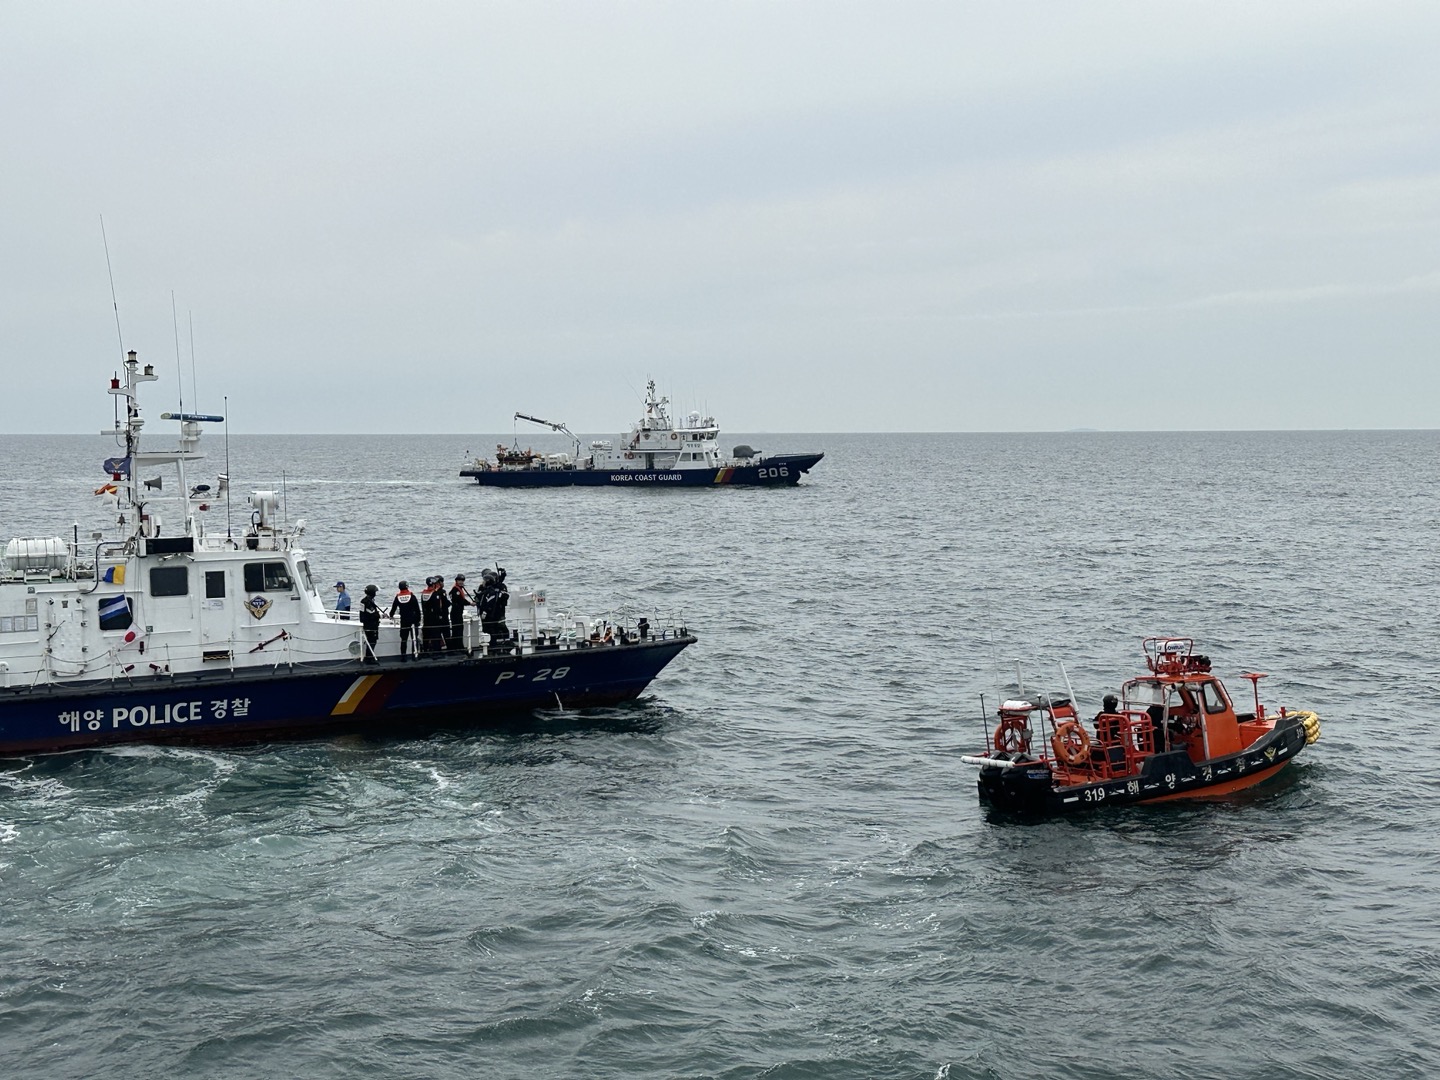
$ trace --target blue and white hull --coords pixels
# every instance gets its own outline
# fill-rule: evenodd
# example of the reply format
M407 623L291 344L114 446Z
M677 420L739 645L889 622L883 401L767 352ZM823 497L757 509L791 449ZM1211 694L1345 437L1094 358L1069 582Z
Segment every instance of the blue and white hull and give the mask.
M479 655L367 666L353 661L286 665L247 670L151 675L123 680L0 689L0 755L84 749L126 743L231 743L354 732L401 735L438 724L477 726L539 708L576 708L610 705L636 698L671 660L696 639L687 635L623 643L536 650L518 654Z
M823 452L792 454L763 454L746 444L737 445L728 456L719 449L719 428L714 418L693 411L678 424L670 419L668 398L658 396L653 379L648 382L644 416L617 439L592 440L589 454L582 457L579 438L564 424L517 412L514 418L539 424L571 437L575 453L543 453L497 444L494 459L478 457L463 466L459 476L475 479L479 485L502 487L555 487L578 486L612 487L793 486L823 459Z
M752 463L716 467L664 468L607 468L582 465L567 467L530 466L514 468L472 467L461 470L460 476L474 479L482 486L511 487L541 487L594 486L598 487L753 486L780 487L794 485L822 459L825 454L818 453L773 455Z

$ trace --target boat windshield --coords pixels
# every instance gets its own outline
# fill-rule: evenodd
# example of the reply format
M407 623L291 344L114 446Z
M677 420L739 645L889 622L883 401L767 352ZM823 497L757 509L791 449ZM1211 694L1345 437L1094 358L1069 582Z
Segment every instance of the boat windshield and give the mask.
M1124 700L1127 706L1142 708L1151 705L1164 705L1166 698L1166 686L1157 680L1147 679L1139 679L1125 685Z

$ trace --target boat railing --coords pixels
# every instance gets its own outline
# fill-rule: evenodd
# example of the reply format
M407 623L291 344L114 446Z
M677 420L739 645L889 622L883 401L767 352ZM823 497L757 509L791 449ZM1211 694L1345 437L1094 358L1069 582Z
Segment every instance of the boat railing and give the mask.
M1041 756L1050 766L1059 784L1087 783L1133 776L1139 772L1145 759L1154 754L1156 743L1152 718L1144 710L1126 710L1114 713L1103 713L1096 717L1090 731L1077 719L1069 722L1079 725L1086 737L1078 743L1062 741L1058 732L1049 739L1051 754Z
M961 756L965 764L1007 769L1025 766L1049 768L1060 785L1086 783L1135 776L1147 758L1153 755L1157 744L1154 721L1146 710L1130 709L1101 714L1092 722L1081 721L1067 699L1059 699L1052 705L1016 701L1011 708L1000 708L1001 725L1025 723L1020 753L999 754L988 746L983 754Z

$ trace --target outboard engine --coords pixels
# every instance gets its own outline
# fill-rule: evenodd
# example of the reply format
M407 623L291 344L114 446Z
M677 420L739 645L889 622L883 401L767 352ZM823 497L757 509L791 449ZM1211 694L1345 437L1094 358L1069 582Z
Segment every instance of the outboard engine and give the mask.
M734 447L733 452L733 457L737 459L750 459L757 456L757 452L754 448L747 444L741 444Z

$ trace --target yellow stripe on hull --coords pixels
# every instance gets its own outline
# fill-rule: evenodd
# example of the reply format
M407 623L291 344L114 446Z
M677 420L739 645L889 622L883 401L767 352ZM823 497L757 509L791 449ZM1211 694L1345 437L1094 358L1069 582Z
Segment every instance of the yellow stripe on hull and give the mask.
M370 690L380 679L381 675L366 675L358 677L351 685L332 710L332 715L346 715L353 714Z

